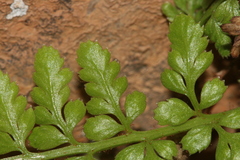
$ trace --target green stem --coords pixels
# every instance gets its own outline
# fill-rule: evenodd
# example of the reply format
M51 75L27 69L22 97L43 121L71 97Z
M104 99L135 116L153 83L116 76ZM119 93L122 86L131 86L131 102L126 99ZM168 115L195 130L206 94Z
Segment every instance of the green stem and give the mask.
M117 146L122 146L120 145L135 143L147 140L152 140L183 132L190 130L191 128L203 125L210 124L217 124L219 120L224 113L218 113L220 114L208 115L204 115L203 117L199 117L192 119L181 125L175 126L169 126L152 130L148 131L135 131L130 134L126 135L119 136L109 139L91 143L81 143L78 145L73 145L66 147L40 153L33 153L25 154L8 158L7 157L8 160L23 159L51 159L59 157L68 156L79 154L85 154L89 153L93 154L98 152L101 151L113 148Z
M195 84L196 80L191 79L191 77L187 77L186 79L187 95L191 102L194 109L194 110L198 112L200 110L199 105L199 103L196 96L195 88Z

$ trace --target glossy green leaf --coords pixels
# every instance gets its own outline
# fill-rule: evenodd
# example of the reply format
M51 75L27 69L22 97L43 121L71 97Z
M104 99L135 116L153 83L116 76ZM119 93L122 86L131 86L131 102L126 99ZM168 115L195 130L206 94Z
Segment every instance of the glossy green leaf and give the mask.
M47 108L54 114L54 110L61 110L61 109L68 99L70 93L68 88L67 85L70 81L72 77L72 73L69 69L65 68L66 69L61 69L63 65L63 59L59 57L59 52L51 47L42 47L35 56L35 60L34 67L36 72L34 73L33 77L34 81L38 87L35 87L31 93L31 96L36 103L41 106L43 106Z
M222 97L227 88L224 84L225 83L217 78L214 79L205 83L202 89L201 96L200 104L200 108L203 109L207 108L217 103Z
M202 74L211 64L213 60L213 58L214 58L212 53L210 52L204 52L197 57L196 58L196 59L192 68L191 69L192 73L191 71L192 75L190 76L194 77L195 80L201 76L199 75L203 75Z
M35 116L32 108L30 108L25 111L24 112L19 119L18 124L19 131L20 131L23 138L24 139L26 139L28 135L34 126L35 124Z
M71 129L71 132L74 128L80 121L84 116L86 112L86 109L82 101L78 100L74 100L76 101L72 101L68 102L64 108L64 115L66 123L70 131Z
M88 119L84 126L84 133L85 133L87 138L93 140L97 141L109 138L115 135L119 132L123 130L124 130L124 128L123 126L119 124L114 120L110 117L106 115L102 115L94 117Z
M219 160L238 160L240 157L240 133L231 133L227 132L222 129L221 133L220 131L219 133L219 128L218 130L219 138L217 147L216 152L216 159Z
M34 108L34 112L36 117L36 124L57 124L57 121L56 120L46 107L40 106L38 106Z
M36 107L37 123L43 125L49 124L53 124L57 126L61 131L69 140L70 144L77 144L78 142L73 138L72 131L73 128L80 119L85 112L75 106L75 102L70 102L70 104L66 106L66 110L62 109L68 100L70 94L70 90L68 84L72 78L72 72L67 68L62 69L64 61L60 56L57 50L56 50L51 47L47 47L45 46L39 49L35 57L35 62L34 64L35 72L33 76L34 81L38 87L35 87L31 93L31 96L35 103L36 103L41 107ZM57 139L55 144L54 142L52 146L59 145L61 141L58 143ZM48 126L50 130L49 132L53 131L52 126ZM46 130L48 129L45 125L44 128ZM62 113L66 114L63 117ZM69 116L72 116L70 121ZM44 106L47 109L43 109ZM72 111L70 108L68 107L72 107ZM55 131L58 131L56 127ZM42 148L41 144L39 148ZM38 130L42 129L40 127ZM48 145L51 147L51 144ZM83 113L80 112L83 111Z
M232 149L231 152L231 159L236 160L240 159L240 139L239 141L240 137L239 135L237 136L235 136L234 139L236 141L232 141L230 145L231 149Z
M135 91L133 93L129 94L126 98L125 106L126 114L127 118L129 122L130 123L136 118L143 113L146 107L146 97L143 93Z
M218 144L217 143L216 154L216 160L232 160L230 159L231 155L231 150L227 140L226 137L225 137L221 135L219 135Z
M186 94L187 90L186 91L186 87L184 83L183 77L181 75L174 71L169 69L166 69L161 75L161 81L164 86L170 90L178 93L185 94Z
M139 144L135 144L127 147L119 152L115 158L115 160L143 160L144 158L144 154L145 144L143 143L137 143Z
M185 64L187 67L187 74L194 64L196 57L198 57L206 48L208 44L208 39L207 41L206 37L202 37L203 35L203 28L198 24L196 24L194 20L189 16L183 15L178 15L170 25L170 32L168 36L172 44L171 47L174 52L177 52L181 54L182 60Z
M184 150L188 150L190 154L193 154L197 152L200 152L208 147L211 141L211 137L212 127L207 125L203 125L205 126L201 126L193 128L182 138L181 142Z
M93 115L108 114L115 114L115 108L114 108L108 103L103 99L101 98L91 98L91 99L86 105L86 107L89 113Z
M154 111L155 114L154 119L156 119L160 125L179 125L185 122L191 117L195 114L194 113L186 103L179 99L175 98L171 98L170 100L164 101L158 103L158 106Z
M173 70L184 76L188 75L187 74L187 63L185 63L181 55L182 54L176 51L173 51L169 53L168 56L168 63Z
M32 129L35 123L35 117L33 113L32 109L25 110L25 109L27 102L25 97L21 96L17 96L19 91L18 87L15 83L11 83L9 77L0 71L0 124L0 153L7 153L13 151L19 151L23 153L27 153L28 152L25 145L26 138ZM2 145L6 145L3 147L1 147Z
M110 102L112 98L116 101L118 102L119 99L121 95L125 90L127 86L126 82L122 82L121 84L124 84L119 88L117 88L113 87L114 81L120 70L120 64L114 61L109 63L110 59L110 54L107 50L103 50L99 44L94 42L88 41L88 42L80 44L80 48L77 50L78 58L77 60L79 64L83 69L79 72L80 76L80 78L84 80L84 81L91 82L86 85L86 92L90 95L94 97L104 98L105 99L109 102Z
M231 40L231 38L224 33L223 32L220 27L222 24L227 23L228 23L233 16L239 16L239 4L238 0L226 0L219 5L214 12L213 11L211 17L208 21L205 26L205 34L209 37L211 41L215 42L215 46L219 52L221 56L225 57L228 56L229 56L232 43Z
M87 104L87 108L92 115L105 114L114 114L125 127L130 128L126 122L125 116L122 112L119 104L120 98L123 93L126 89L128 84L126 77L116 78L120 70L120 66L118 62L114 61L110 62L110 53L106 49L104 50L98 43L89 41L85 43L81 43L79 48L77 51L78 58L77 59L78 64L83 68L79 73L81 79L87 82L85 86L86 93L92 97L92 100Z
M18 150L17 146L13 140L9 135L9 134L2 132L0 132L0 143L1 141L0 146L0 154L4 154L8 153L12 151L16 151Z
M159 155L165 159L173 159L173 157L176 157L178 153L178 150L175 143L173 141L167 140L155 140L154 142L153 140L151 144L154 149Z
M240 110L234 110L233 112L229 112L224 115L224 117L222 117L219 123L220 125L231 128L235 129L239 129L240 127Z
M45 150L53 148L58 146L64 143L68 142L68 138L65 137L58 129L53 126L49 125L42 125L39 127L35 127L32 132L30 136L29 137L30 144L31 146L40 150Z

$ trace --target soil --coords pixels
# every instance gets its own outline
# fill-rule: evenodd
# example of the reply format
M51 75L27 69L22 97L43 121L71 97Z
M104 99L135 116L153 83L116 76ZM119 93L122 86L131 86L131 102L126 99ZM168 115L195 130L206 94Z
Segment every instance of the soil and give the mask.
M80 43L88 40L97 41L111 52L113 59L117 59L121 65L121 71L120 76L127 76L129 84L129 86L123 97L135 90L145 93L147 97L147 107L144 113L134 121L133 127L138 130L148 130L160 127L153 118L153 110L157 107L156 103L176 95L163 87L160 81L160 74L164 69L169 68L167 62L167 55L170 49L170 43L167 37L168 31L168 23L166 19L160 11L161 5L168 0L153 0L149 1L143 0L48 0L40 1L24 0L24 3L29 7L26 15L7 20L5 16L11 12L10 6L13 2L13 0L0 1L0 70L9 74L11 80L16 81L20 88L19 94L28 96L29 106L33 103L28 95L34 86L32 79L34 56L39 48L45 45L52 46L59 51L61 56L65 59L65 66L75 72L74 77L70 84L71 94L70 99L83 99L84 103L89 99L84 92L84 84L78 77L77 73L80 69L76 61L76 52ZM229 87L222 100L208 112L216 113L235 108L239 105L239 86L236 80L238 76L232 77L238 72L238 68L231 67L232 59L224 59L218 58L215 64L211 66L201 79L204 81L219 76L224 79L226 74L232 78L228 82ZM83 122L81 122L75 131L76 138L80 141L86 141L81 131ZM124 103L124 97L121 102Z

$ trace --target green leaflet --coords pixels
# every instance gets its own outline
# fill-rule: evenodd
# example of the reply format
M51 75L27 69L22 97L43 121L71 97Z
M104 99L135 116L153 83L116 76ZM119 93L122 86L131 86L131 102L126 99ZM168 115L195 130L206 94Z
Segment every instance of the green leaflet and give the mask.
M64 111L65 121L69 130L73 131L74 128L80 121L84 116L86 112L85 106L84 106L83 102L79 100L74 100L76 101L72 101L68 102L64 108Z
M177 156L178 152L178 150L175 143L173 141L167 140L155 140L154 142L153 140L151 144L154 149L159 155L165 159L172 159L172 158Z
M217 147L216 152L216 159L219 160L232 160L230 159L231 155L231 150L227 140L224 138L227 138L220 135L219 138Z
M186 86L185 86L183 78L181 75L174 71L169 69L167 69L161 74L161 78L160 78L163 85L170 90L175 92L183 94L187 94Z
M86 110L82 102L78 100L66 103L69 97L70 91L67 85L70 81L72 77L72 72L67 68L61 69L63 65L63 59L59 57L59 52L51 47L42 47L35 56L35 60L34 67L36 71L33 76L34 81L38 87L35 87L31 93L31 95L35 103L39 105L35 108L34 112L36 116L36 123L42 125L50 125L48 126L41 126L37 128L34 128L33 133L31 134L29 139L31 144L39 149L49 149L57 146L63 143L68 142L74 144L78 143L73 137L72 132L77 123L82 119L85 114ZM51 144L47 145L43 144L48 142L47 136L51 133L59 133L60 136L55 138L53 137ZM35 139L42 136L42 143L35 143ZM56 128L50 124L56 125L61 131L61 132ZM61 114L63 109L63 115Z
M222 98L223 94L226 90L227 88L224 84L224 82L216 78L211 81L206 82L203 87L202 89L201 96L200 108L203 109L207 108L215 104Z
M49 111L46 107L40 106L38 106L34 108L34 112L36 116L36 124L52 124L56 125L57 124L57 120L54 117Z
M86 105L86 107L89 113L93 115L108 114L116 114L116 110L108 103L103 99L101 98L91 98L91 99Z
M12 151L17 151L19 150L16 144L12 138L11 138L9 134L2 132L0 132L0 141L1 139L0 148L0 154L4 154L8 153Z
M229 112L224 115L224 117L222 117L219 123L222 127L223 126L235 129L239 129L240 127L240 110L234 110L234 112Z
M222 128L218 126L214 128L217 130L217 131L219 135L218 145L216 151L216 160L238 160L240 157L240 134L238 133L229 133L227 132Z
M143 113L146 107L146 96L142 93L136 91L131 94L129 94L126 98L125 106L126 114L128 121L129 125L131 124L133 120Z
M29 137L30 145L34 147L34 148L38 148L40 150L45 150L56 147L64 143L68 142L68 140L56 127L49 125L42 125L39 127L35 127L32 133Z
M3 154L13 151L19 151L26 154L28 153L28 150L26 149L25 142L28 135L32 129L35 123L35 117L32 108L25 110L25 109L27 102L25 97L21 96L17 96L19 90L16 84L15 83L11 83L9 78L6 74L5 76L0 70L0 126L0 142L1 140L0 148L0 153Z
M238 0L226 0L218 6L214 12L212 12L212 14L205 26L205 34L210 37L208 38L212 41L215 42L215 46L219 52L222 57L226 57L229 56L232 43L231 40L231 38L224 33L221 29L220 26L223 24L228 23L233 16L239 16L239 4Z
M208 147L211 141L211 137L212 127L208 125L205 125L197 127L191 129L182 139L181 141L184 150L188 150L190 154L193 154L197 152L200 152Z
M158 103L158 107L154 110L155 115L154 117L158 122L161 125L179 125L185 122L191 117L195 114L194 113L186 103L179 99L175 98L172 98L168 100L165 102L163 101Z
M113 136L119 132L124 130L124 128L123 126L119 124L114 120L110 117L106 115L98 115L100 116L93 117L88 119L84 126L84 133L85 133L87 138L93 140L97 141L109 138Z

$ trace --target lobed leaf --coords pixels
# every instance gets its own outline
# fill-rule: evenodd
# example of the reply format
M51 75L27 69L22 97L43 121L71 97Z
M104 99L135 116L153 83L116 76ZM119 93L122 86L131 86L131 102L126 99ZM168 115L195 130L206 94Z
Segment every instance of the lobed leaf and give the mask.
M86 84L86 88L85 89L88 94L93 97L104 98L107 102L112 103L118 104L119 99L122 94L126 89L127 85L127 82L125 78L115 79L118 74L120 70L120 64L114 61L109 63L110 59L110 54L107 50L103 50L99 44L89 41L88 42L80 44L80 48L77 50L78 58L77 60L79 64L83 68L79 73L80 78L90 83ZM119 81L120 79L120 84L115 84ZM114 88L114 84L118 86Z
M120 70L120 65L115 61L110 62L110 53L106 50L102 49L102 48L99 44L94 42L88 41L88 42L80 44L80 48L77 51L78 57L77 61L79 65L83 68L79 73L80 78L85 81L88 82L85 86L86 93L93 98L87 103L87 109L90 113L94 115L105 114L111 114L115 115L122 124L129 130L129 124L127 123L125 115L121 111L119 103L121 96L127 87L127 81L126 77L116 78Z
M222 98L223 94L226 91L227 87L223 84L225 83L217 78L214 79L205 83L202 89L201 95L200 108L200 109L204 109L209 107L215 104Z
M225 131L222 128L223 132L219 132L219 130L217 130L219 135L218 146L217 144L216 155L216 159L219 160L236 160L240 158L240 134L238 133L229 133Z
M41 106L46 107L50 112L54 112L56 110L61 110L61 109L68 99L70 93L68 88L67 85L70 81L72 77L72 73L69 69L65 68L66 69L61 69L63 65L63 59L59 57L59 52L51 47L47 47L45 46L38 50L38 51L35 57L34 69L36 71L33 76L34 81L38 87L35 87L31 93L31 95L34 101L35 102Z
M211 141L211 135L212 127L208 125L205 125L197 127L191 129L182 139L181 141L184 150L188 150L190 154L193 154L197 152L200 152L208 147Z
M32 147L40 147L37 149L51 149L48 147L55 147L61 144L66 142L66 140L72 144L76 144L78 143L74 138L72 134L73 129L76 124L82 119L85 113L85 109L82 102L79 101L79 100L67 103L70 94L70 90L68 86L67 86L70 81L72 77L72 72L67 68L62 69L64 61L59 55L59 52L53 48L45 46L38 50L35 56L35 62L34 64L35 72L33 76L34 81L38 87L35 87L31 93L31 97L33 98L34 102L38 104L39 106L35 108L36 120L37 124L44 125L38 128L34 128L33 133L30 137L39 137L39 135L44 135L44 131L58 134L58 137L49 142L46 137L42 138L43 142L38 144L34 140L34 138L29 138L30 142L35 146ZM45 148L44 143L49 143ZM65 103L67 105L64 107ZM57 125L58 129L55 127ZM49 131L46 130L49 129Z
M156 119L160 125L179 125L185 122L191 117L195 114L194 113L186 103L179 99L175 98L172 98L168 100L165 102L163 101L158 103L158 106L154 111L155 114L154 119Z
M86 105L86 107L89 113L93 115L109 114L115 114L115 109L108 103L103 99L101 98L91 98L91 99Z
M84 116L86 112L86 109L82 101L78 100L74 100L76 101L72 101L68 102L64 108L64 115L66 124L69 130L73 132L74 127L77 125Z
M143 93L135 91L133 93L129 94L126 98L125 106L126 114L129 124L131 124L133 120L143 113L146 107L146 97Z
M46 107L40 106L38 106L34 108L34 112L36 117L36 124L55 124L56 126L57 122L57 121L49 111Z
M202 37L203 35L203 29L200 25L195 23L193 19L189 16L183 15L178 15L170 25L170 32L168 36L172 44L171 46L172 50L177 52L180 53L184 63L188 63L187 66L187 70L192 67L194 63L197 56L203 52L208 44L208 39L207 41L206 37Z
M168 55L168 63L173 70L180 74L185 76L186 74L187 76L187 63L185 63L182 57L181 53L178 52L174 50L175 51L170 52Z
M30 144L31 146L40 150L45 150L53 148L58 146L64 143L68 142L68 140L65 135L62 134L56 127L49 125L42 125L38 127L35 127L32 133L29 137Z
M191 71L192 75L191 76L195 78L195 80L201 76L199 75L203 75L202 74L212 63L214 57L212 53L210 52L203 52L203 53L196 57L196 59L192 68L191 69L192 73Z
M181 75L174 71L169 69L166 69L166 71L165 69L163 73L162 71L161 77L161 81L164 86L170 90L178 93L185 94L186 94L187 90L186 91L186 87L184 83L183 77Z
M84 126L84 133L85 133L87 138L93 140L97 141L109 138L115 135L119 132L124 130L124 128L123 126L119 124L114 120L110 117L106 115L101 115L87 119L87 121Z
M240 128L240 110L234 110L233 112L229 112L224 115L221 119L219 123L221 125L229 128L238 129Z
M11 83L9 77L0 71L0 126L0 142L1 140L0 149L0 153L4 154L13 151L19 151L26 154L28 153L28 150L26 149L25 142L28 135L32 129L35 123L35 117L31 108L26 110L25 109L27 102L25 97L21 96L17 96L19 91L18 87L15 83Z
M30 132L33 128L35 124L35 116L32 108L30 108L25 111L23 113L19 119L17 123L18 125L19 131L23 139L26 139Z
M0 148L0 154L4 154L8 153L12 151L17 151L19 150L16 145L16 144L12 138L11 138L9 134L2 132L0 132L0 141L1 139Z
M219 137L218 142L216 150L216 159L219 160L230 160L231 154L231 150L227 140L226 141L226 137L220 136Z

